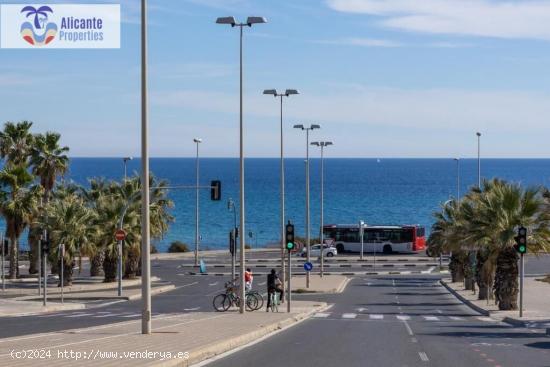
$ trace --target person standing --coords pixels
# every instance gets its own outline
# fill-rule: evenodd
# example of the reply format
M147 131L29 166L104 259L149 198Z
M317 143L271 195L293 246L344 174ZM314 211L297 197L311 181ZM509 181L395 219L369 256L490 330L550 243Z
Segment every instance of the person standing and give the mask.
M250 268L247 268L245 272L245 289L246 291L250 291L252 288L253 276L252 272Z
M267 303L267 307L266 312L268 312L271 305L271 295L276 292L280 293L279 294L279 299L282 299L283 294L282 283L277 274L275 269L272 269L270 273L270 274L267 275L267 288L268 292Z

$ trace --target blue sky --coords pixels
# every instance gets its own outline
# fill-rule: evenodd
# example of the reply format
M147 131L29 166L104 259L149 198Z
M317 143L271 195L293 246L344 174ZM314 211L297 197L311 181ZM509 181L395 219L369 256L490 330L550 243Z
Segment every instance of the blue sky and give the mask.
M285 100L286 155L295 157L304 155L305 135L291 128L294 123L319 123L323 129L312 134L312 139L332 140L336 144L327 151L327 157L474 157L476 150L476 130L483 133L483 154L490 157L546 157L550 156L550 1L440 0L150 0L150 136L152 156L193 156L193 136L203 137L202 156L238 156L238 30L214 24L216 17L230 15L243 19L249 15L265 16L269 23L245 29L245 148L247 156L270 157L279 156L278 105L276 98L261 95L265 88L297 88L302 94ZM140 127L139 100L139 0L123 0L121 50L0 50L0 121L32 120L38 131L54 130L61 133L73 156L139 156ZM107 3L103 1L88 0L83 3ZM12 0L0 3L32 3Z

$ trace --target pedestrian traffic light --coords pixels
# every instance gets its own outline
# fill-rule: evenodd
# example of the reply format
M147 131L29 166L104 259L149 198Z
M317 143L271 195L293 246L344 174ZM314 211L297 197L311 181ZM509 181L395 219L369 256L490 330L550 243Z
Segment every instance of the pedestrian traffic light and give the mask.
M43 254L48 254L50 250L50 246L49 239L47 238L41 240L41 249Z
M211 181L211 186L210 184L211 190L211 200L216 201L222 200L221 199L221 181L217 180L213 180L215 181Z
M286 226L286 248L289 252L293 250L295 246L294 231L294 226L289 220Z
M523 255L527 252L527 229L523 226L518 229L518 235L514 238L516 242L515 248L517 252Z

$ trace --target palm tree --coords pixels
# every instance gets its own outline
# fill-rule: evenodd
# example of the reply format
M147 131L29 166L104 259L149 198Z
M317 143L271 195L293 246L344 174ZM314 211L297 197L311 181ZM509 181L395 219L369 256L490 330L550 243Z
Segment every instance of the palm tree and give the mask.
M10 241L10 268L9 275L10 279L15 279L19 275L18 262L18 240L22 233L29 224L36 209L39 197L42 193L41 187L37 186L30 186L33 180L33 176L22 166L6 166L0 172L0 213L4 218L6 222L6 236Z
M18 123L8 122L4 125L4 129L0 133L0 158L5 159L6 165L18 166L27 164L31 154L34 142L34 138L30 131L33 122L23 121Z
M47 12L53 13L53 10L48 6L42 6L37 9L35 7L31 6L25 6L21 11L21 13L27 12L26 16L27 18L30 16L34 15L34 25L36 29L41 29L41 23L39 18L39 14L47 18L48 15Z
M60 138L60 134L51 132L46 132L48 133L35 135L34 140L34 145L31 151L31 156L30 163L32 166L32 171L36 176L40 178L40 183L44 190L43 201L44 207L47 206L58 175L64 175L68 169L69 159L66 154L70 149L67 147L60 147L59 142ZM32 224L29 233L29 242L33 259L31 259L29 270L31 274L36 273L36 261L38 250L38 242L39 238L35 235L40 232L40 228L34 228ZM51 267L56 269L56 266Z
M83 199L75 195L71 196L67 196L62 199L55 199L50 202L46 208L48 212L42 215L37 225L47 229L49 234L52 247L51 252L55 259L60 259L60 244L63 244L65 248L63 259L64 285L72 285L73 271L76 257L89 254L94 251L94 243L97 233L97 228L94 224L96 217L96 213L86 205Z

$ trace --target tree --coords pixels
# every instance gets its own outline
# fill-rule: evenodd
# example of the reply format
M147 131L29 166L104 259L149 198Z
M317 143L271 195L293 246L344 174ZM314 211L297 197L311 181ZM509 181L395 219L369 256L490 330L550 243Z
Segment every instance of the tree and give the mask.
M48 6L42 6L37 9L35 7L31 6L25 6L21 11L21 13L27 12L26 17L34 16L34 25L36 29L41 29L42 27L42 23L40 18L38 17L41 15L47 18L48 14L46 13L53 13L53 10Z
M6 222L6 236L10 241L10 266L9 275L10 279L15 279L19 275L18 256L19 249L18 242L19 238L32 219L33 214L37 207L39 198L42 193L42 188L38 186L30 186L33 180L33 177L24 166L11 166L7 165L0 172L0 213L4 218Z
M8 122L4 125L4 130L0 132L0 158L5 160L6 165L15 166L26 166L31 155L32 149L34 142L34 137L30 132L33 122L23 121L18 123Z
M58 176L66 173L69 163L69 157L65 154L69 151L69 147L60 147L59 142L60 138L60 134L51 132L46 132L48 133L35 135L34 140L34 145L31 150L30 163L32 166L32 172L40 179L40 183L44 190L43 201L43 207L47 206L53 189ZM31 229L29 232L29 242L31 249L31 253L34 255L30 262L29 273L36 273L36 260L38 252L38 242L39 238L35 235L41 231L39 228L34 228L31 224Z
M76 195L60 198L56 198L47 205L46 209L37 225L47 229L49 234L52 255L54 259L60 259L60 245L63 244L65 248L63 259L64 285L72 285L73 272L76 256L87 255L94 252L94 242L97 237L97 228L95 224L96 214L93 210L86 206L84 200Z

